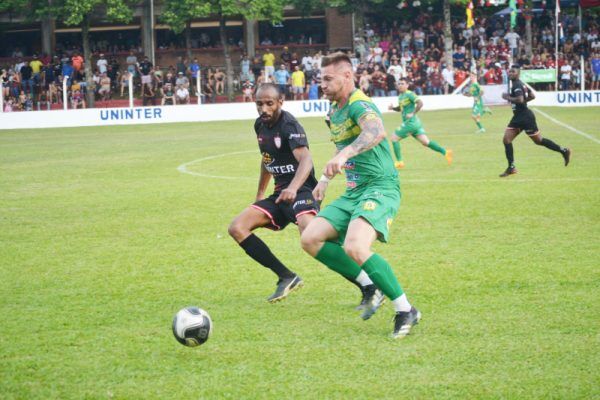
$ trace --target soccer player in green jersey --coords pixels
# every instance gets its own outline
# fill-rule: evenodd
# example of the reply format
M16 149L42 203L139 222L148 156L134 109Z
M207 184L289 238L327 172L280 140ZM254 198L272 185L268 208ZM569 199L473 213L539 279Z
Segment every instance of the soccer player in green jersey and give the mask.
M484 106L483 99L483 90L479 84L477 80L477 76L475 73L471 73L470 77L471 79L471 83L467 92L463 94L468 97L473 97L474 101L471 117L475 122L479 130L475 133L485 133L486 131L481 122L481 117L486 113L491 113L490 109Z
M420 312L409 303L389 263L379 255L373 252L371 248L376 239L386 243L388 239L390 226L399 208L401 195L398 177L386 138L386 133L379 110L369 97L355 87L351 61L347 55L339 52L322 58L321 86L327 98L331 100L330 126L331 138L336 147L336 155L326 164L323 175L312 193L318 202L324 198L329 181L344 170L346 177L346 190L344 194L332 202L311 221L302 234L301 240L304 250L331 269L348 277L356 277L364 271L380 290L391 300L396 312L392 337L399 338L406 336L421 317ZM366 308L363 319L367 319L375 312L377 307Z
M407 89L409 85L407 78L401 78L398 84L399 93L398 100L398 106L394 107L391 103L388 107L389 110L398 111L402 113L403 122L401 126L397 128L391 138L393 148L397 161L395 164L396 168L403 168L405 164L403 162L399 140L406 139L410 134L424 146L429 148L444 155L449 165L452 163L452 150L444 148L434 141L429 139L417 114L423 106L422 100L413 92Z

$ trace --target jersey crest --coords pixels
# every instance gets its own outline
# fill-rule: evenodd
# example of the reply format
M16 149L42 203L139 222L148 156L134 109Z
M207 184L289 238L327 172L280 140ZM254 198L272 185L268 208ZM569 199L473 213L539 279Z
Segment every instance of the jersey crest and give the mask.
M281 141L281 137L278 135L274 137L274 143L277 148L280 149L281 147L282 142Z

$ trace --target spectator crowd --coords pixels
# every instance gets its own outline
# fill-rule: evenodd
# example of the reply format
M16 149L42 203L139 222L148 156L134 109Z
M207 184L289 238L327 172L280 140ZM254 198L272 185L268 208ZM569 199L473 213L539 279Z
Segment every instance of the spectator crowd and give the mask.
M507 70L511 63L520 64L524 69L559 69L559 87L555 88L553 82L535 84L542 90L577 90L585 78L585 89L600 90L600 18L589 15L584 19L585 29L580 34L576 19L568 15L560 17L564 34L560 39L558 60L554 52L554 19L551 9L536 14L532 19L532 57L527 57L523 25L511 30L508 18L495 16L477 18L474 26L468 29L464 20L453 20L451 28L454 43L451 56L447 58L444 49L443 20L423 11L415 19L385 23L372 18L354 39L354 50L349 52L354 65L356 85L371 96L396 96L399 78L408 78L415 93L434 95L451 93L465 82L470 72L477 72L481 84L506 84L508 80ZM121 65L115 56L106 57L103 52L95 53L92 63L93 87L87 87L81 51L65 50L57 55L34 55L26 60L17 48L14 65L6 65L1 71L4 111L46 109L63 102L63 86L67 91L66 96L69 108L86 108L86 93L91 91L96 100L103 101L127 97L131 81L137 97L142 99L143 105L173 105L190 103L193 97L200 95L205 102L214 102L226 93L227 76L223 68L201 67L197 58L190 60L178 57L175 64L164 68L152 64L148 57L140 57L138 49L133 47ZM243 101L253 101L256 87L268 81L277 84L288 100L320 99L320 79L321 51L291 51L286 45L277 56L267 44L261 47L253 58L243 55L231 80L235 91Z

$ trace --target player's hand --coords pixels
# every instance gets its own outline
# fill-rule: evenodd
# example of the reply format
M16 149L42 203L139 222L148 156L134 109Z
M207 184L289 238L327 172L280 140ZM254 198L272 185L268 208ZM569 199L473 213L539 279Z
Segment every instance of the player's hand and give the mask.
M297 195L297 190L288 187L288 188L282 190L280 194L274 203L278 204L282 202L292 203L295 199Z
M325 167L324 171L324 175L331 179L336 175L342 173L342 170L347 160L340 152L328 162Z
M325 192L328 186L328 183L323 181L319 181L317 185L313 190L312 194L315 199L318 203L321 203L325 196Z
M509 98L509 94L507 93L503 93L502 96L503 99L508 100Z

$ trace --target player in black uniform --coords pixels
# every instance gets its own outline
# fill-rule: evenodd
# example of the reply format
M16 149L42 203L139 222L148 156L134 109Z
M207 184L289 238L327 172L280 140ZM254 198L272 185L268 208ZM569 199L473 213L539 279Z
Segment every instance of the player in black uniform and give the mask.
M275 302L285 298L290 292L303 286L303 281L299 276L284 266L273 254L267 245L252 232L260 226L275 230L281 230L291 222L296 223L301 233L319 210L319 206L312 196L312 191L317 183L314 174L313 164L305 132L293 115L281 109L283 100L276 86L272 84L264 84L256 92L256 104L259 116L254 125L260 151L262 156L256 201L235 218L229 227L229 233L250 257L271 270L279 277L276 290L268 299L269 302ZM265 199L265 191L272 175L275 181L274 193Z
M550 140L542 137L538 129L535 116L531 110L527 108L527 102L532 101L535 97L534 92L519 80L520 70L520 66L512 66L508 73L512 84L510 93L505 93L501 96L510 102L513 110L513 116L506 129L503 140L506 157L508 161L508 168L499 177L505 177L518 173L514 163L513 149L512 142L520 132L524 130L529 137L538 145L541 145L551 150L561 153L563 157L565 166L569 164L571 153L570 149L562 147Z

